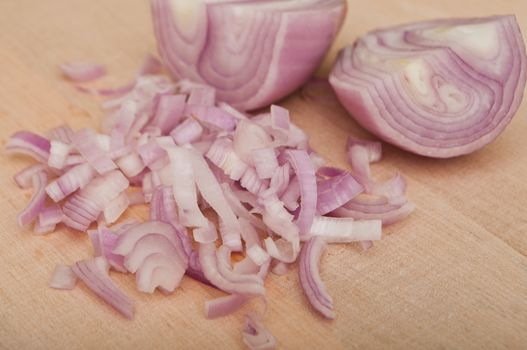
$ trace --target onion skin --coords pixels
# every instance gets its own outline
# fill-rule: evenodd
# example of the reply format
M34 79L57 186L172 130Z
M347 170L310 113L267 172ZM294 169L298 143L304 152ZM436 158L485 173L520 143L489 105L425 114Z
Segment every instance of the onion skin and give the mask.
M271 104L292 92L307 80L319 65L341 26L346 12L346 1L340 0L283 1L278 5L269 5L267 1L218 1L152 0L151 4L155 33L161 58L175 79L187 79L214 87L217 92L217 98L241 110L252 110Z
M504 129L519 108L525 87L527 67L525 48L520 29L514 16L497 16L477 19L446 19L404 25L370 32L341 51L330 75L330 81L340 101L359 124L385 141L416 154L439 158L448 158L474 152L494 140Z

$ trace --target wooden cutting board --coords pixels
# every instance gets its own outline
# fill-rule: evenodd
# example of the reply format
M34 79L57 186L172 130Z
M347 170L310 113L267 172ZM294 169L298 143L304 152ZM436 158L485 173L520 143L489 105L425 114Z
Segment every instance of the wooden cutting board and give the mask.
M331 322L322 319L309 306L300 289L295 266L286 277L271 276L267 283L269 300L266 323L283 349L486 348L527 348L527 104L525 100L515 119L496 142L473 155L447 160L424 159L386 145L384 161L373 169L380 176L387 176L398 169L408 177L408 196L418 207L409 219L385 229L385 238L365 253L356 245L330 246L323 260L322 275L335 302L337 318ZM70 263L90 256L92 252L86 235L64 229L46 236L36 236L29 230L16 227L15 217L30 195L18 189L11 180L12 175L30 162L24 159L9 159L2 155L0 198L0 349L132 349L241 348L242 313L212 321L204 319L203 302L222 294L187 279L173 295L137 293L132 277L114 274L115 281L136 301L136 315L133 321L126 320L104 304L81 283L71 292L51 290L46 284L56 263ZM97 126L102 116L98 99L76 92L59 74L56 65L67 60L90 60L105 63L112 74L100 84L109 86L129 80L146 52L155 52L148 1L134 0L91 1L87 0L1 0L0 6L0 138L4 144L9 134L19 129L42 131L64 122L76 127ZM408 21L441 17L515 13L523 30L527 34L527 3L523 0L492 1L474 0L372 0L366 1L350 0L346 23L322 70L326 72L337 49L370 29ZM313 146L334 165L346 167L344 147L347 135L367 136L339 106L302 101L297 95L282 103L292 111L293 119L309 133ZM131 216L142 216L141 210L133 210Z

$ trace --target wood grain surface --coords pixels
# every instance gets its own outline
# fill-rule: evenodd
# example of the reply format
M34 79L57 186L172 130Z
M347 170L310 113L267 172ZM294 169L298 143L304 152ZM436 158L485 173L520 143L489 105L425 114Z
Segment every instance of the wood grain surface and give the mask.
M271 276L267 282L269 300L266 323L284 349L526 349L527 344L527 106L525 100L512 123L493 144L471 155L449 160L424 159L386 145L384 161L373 169L379 177L386 176L398 169L408 177L408 196L417 206L415 213L405 221L386 228L384 239L365 253L356 245L336 245L329 247L323 259L322 276L335 302L337 318L331 322L324 320L310 308L300 289L295 266L286 277ZM30 162L25 159L5 157L2 153L0 176L0 349L231 349L242 348L240 329L244 312L213 321L204 319L203 305L206 300L220 296L220 292L186 279L171 296L143 294L135 291L133 277L116 274L111 275L136 302L136 315L134 321L127 321L103 303L80 282L72 292L55 291L46 286L56 263L70 263L90 256L92 251L86 235L64 228L45 236L36 236L30 230L17 227L15 217L30 196L13 185L12 175ZM127 82L146 53L156 52L147 0L0 0L0 138L3 145L10 134L21 128L41 132L64 121L75 127L97 126L103 114L99 107L100 100L77 92L58 73L57 64L69 60L90 60L104 63L112 74L100 83L105 86ZM337 50L358 36L376 27L430 18L515 13L523 30L527 34L527 2L523 0L404 0L350 0L347 21L321 71L326 73ZM346 167L344 147L347 135L367 136L338 105L307 102L295 95L282 102L292 111L293 119L309 134L313 146L334 165ZM136 209L129 215L142 217L144 210Z

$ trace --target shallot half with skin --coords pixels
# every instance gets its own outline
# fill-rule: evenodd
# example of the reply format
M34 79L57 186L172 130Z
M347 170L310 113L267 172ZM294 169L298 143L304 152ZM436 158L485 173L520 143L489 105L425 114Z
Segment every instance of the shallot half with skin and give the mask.
M205 302L205 313L209 319L231 314L254 299L264 304L264 312L247 316L242 339L250 349L267 349L276 346L276 340L261 323L268 303L266 279L270 270L280 275L286 274L291 263L299 261L300 284L314 310L329 319L336 316L329 290L324 284L319 269L321 254L327 243L360 242L367 247L381 237L381 226L397 221L410 213L413 208L405 198L406 181L398 174L386 182L374 181L369 163L381 159L380 143L349 138L348 154L352 169L348 170L322 166L322 158L309 147L308 136L292 122L288 110L273 104L267 113L247 115L216 99L217 91L208 86L171 81L162 75L138 75L128 92L104 102L109 115L103 122L103 133L87 128L76 131L65 125L49 130L47 138L28 131L16 132L5 146L9 153L28 156L39 162L15 174L15 181L21 188L33 190L33 197L18 218L23 227L34 223L36 232L51 232L63 225L88 234L94 257L77 261L70 266L58 265L50 285L59 289L72 289L78 278L99 297L127 318L132 318L134 313L133 300L122 291L112 279L110 272L134 274L139 292L154 293L157 289L166 294L176 292L185 275L224 292L225 296ZM121 217L130 205L149 205L150 217L145 221L122 221ZM236 252L244 257L234 264L231 255Z
M524 43L518 24L514 16L496 16L485 18L435 20L404 25L372 31L341 51L335 63L329 79L340 101L358 123L381 139L411 152L429 157L446 158L472 153L491 142L504 130L518 109L524 92L527 74L527 60Z

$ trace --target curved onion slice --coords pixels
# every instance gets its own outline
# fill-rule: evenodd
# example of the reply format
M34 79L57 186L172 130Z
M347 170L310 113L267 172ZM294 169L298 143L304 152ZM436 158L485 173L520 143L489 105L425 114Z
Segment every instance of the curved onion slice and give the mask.
M27 225L35 220L44 208L45 201L46 195L45 188L47 181L48 177L45 171L41 171L36 173L32 176L32 185L34 192L26 208L21 211L18 216L18 223L21 227Z
M161 253L150 253L142 262L136 273L136 283L139 291L147 293L153 293L156 288L158 287L165 292L173 292L179 285L185 272L185 267L175 261L171 256Z
M131 253L138 242L144 237L153 234L164 236L170 244L171 243L176 249L179 257L182 261L188 261L188 258L174 228L169 224L158 221L150 221L134 226L124 232L120 235L117 243L112 253L127 256Z
M73 167L68 170L57 179L53 181L46 186L46 191L50 198L56 202L60 201L80 188L82 188L90 182L96 174L95 170L89 163L83 163Z
M199 261L205 276L210 282L220 289L230 293L236 293L250 295L265 295L265 289L262 284L251 282L234 282L225 277L219 272L216 254L216 249L214 243L199 243Z
M345 172L341 174L326 180L319 181L317 184L317 210L320 215L326 214L340 207L362 192L364 189L355 179L350 173Z
M521 32L514 16L497 16L487 18L438 20L404 25L370 32L342 51L331 73L330 81L340 101L361 125L382 139L409 151L426 156L444 158L470 153L493 141L504 129L516 112L522 99L527 73L527 60Z
M237 283L254 283L263 285L263 280L257 276L252 274L242 274L234 272L231 265L231 250L228 246L223 245L218 248L216 252L217 264L218 271L223 277L232 282Z
M27 167L21 170L15 174L13 178L15 182L20 188L25 189L32 187L32 181L33 175L43 171L45 172L47 167L42 164L35 164Z
M87 62L70 62L59 65L59 67L66 77L74 81L80 82L84 82L94 80L100 78L106 74L106 69L102 66L98 64Z
M228 204L220 185L203 157L196 151L190 151L190 164L192 165L195 175L196 185L205 201L214 209L231 234L228 235L228 239L223 242L234 250L241 250L241 238L240 234L241 228L236 216Z
M192 250L192 243L185 227L179 223L177 216L177 210L172 190L169 186L165 186L163 187L158 187L154 192L151 204L150 219L155 221L156 220L168 223L173 226L177 235L178 236L185 254L190 257Z
M285 154L296 174L300 187L300 201L301 199L300 210L296 222L300 231L300 235L304 235L308 233L314 218L317 206L317 187L315 174L315 170L306 151L300 150L287 150Z
M218 99L245 111L267 105L287 95L305 82L320 63L342 23L346 10L346 2L342 0L275 1L181 0L151 0L155 33L161 57L173 76L179 79L183 78L215 87Z
M409 215L415 208L414 204L406 201L401 203L391 204L388 199L384 197L370 198L363 198L357 197L352 200L341 207L331 212L331 216L344 217L349 217L358 220L381 220L383 226L390 225L403 219Z
M28 131L20 131L12 134L5 146L5 149L8 154L22 154L30 156L40 162L47 163L51 146L49 140L41 136Z
M124 265L124 257L113 253L113 249L115 248L119 236L109 229L103 226L99 226L96 230L89 230L88 232L94 251L95 256L101 256L105 258L110 266L115 270L123 273L127 271Z
M195 184L195 176L193 168L190 164L192 157L190 150L180 147L174 147L166 148L171 164L173 184L173 193L178 209L178 215L182 224L186 226L205 227L208 225L208 221L203 215L197 204L197 192Z
M321 237L314 237L305 243L301 250L299 261L299 275L301 284L307 297L314 308L321 313L324 317L332 319L336 316L333 311L333 303L332 299L328 294L319 274L319 261L322 253L326 245L324 239Z
M78 230L85 231L93 221L95 221L99 215L109 203L121 194L128 187L129 182L125 176L118 170L114 170L94 179L84 188L74 195L65 203L63 211L65 215L64 219L64 223L69 226Z
M165 236L160 234L151 233L143 236L136 242L132 251L125 256L124 265L128 271L134 273L143 265L143 261L151 254L157 253L161 253L173 259L175 263L181 266L184 270L188 262L185 255L181 257L181 253L177 249Z
M207 318L212 319L220 317L225 316L234 312L243 306L250 298L249 296L241 294L232 294L230 295L210 300L205 303L205 313ZM263 280L268 274L270 266L270 258L264 264L259 267L253 264L257 269L254 271L248 272L248 274L257 273L257 276ZM266 302L265 298L262 298L265 304L266 306ZM246 259L245 261L250 261L250 259ZM237 272L244 273L239 271Z
M75 263L72 268L77 277L83 281L90 289L102 299L126 317L132 320L134 312L134 308L133 303L129 297L124 294L110 278L107 271L100 266L106 261L101 257L97 257L92 259L80 261Z

